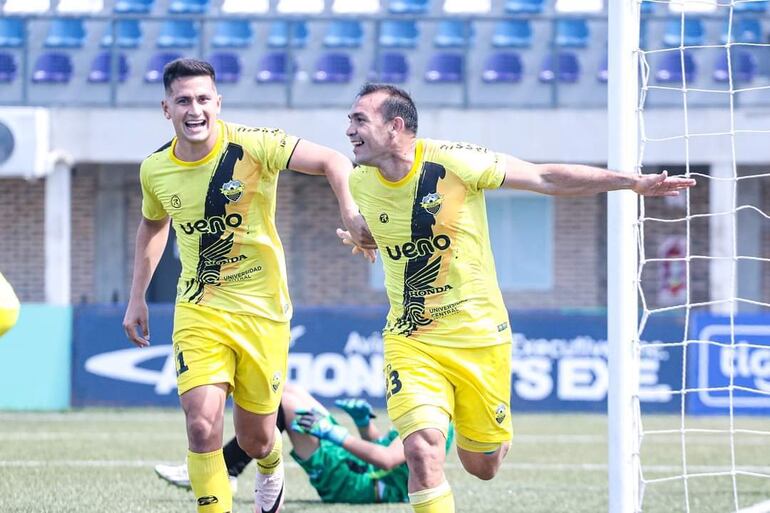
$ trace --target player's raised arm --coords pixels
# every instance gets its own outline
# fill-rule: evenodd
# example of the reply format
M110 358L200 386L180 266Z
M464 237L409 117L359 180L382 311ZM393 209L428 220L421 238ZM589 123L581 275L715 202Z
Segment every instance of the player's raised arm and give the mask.
M641 195L652 196L677 196L679 192L695 185L695 180L681 177L668 177L666 171L658 174L639 175L620 173L591 166L572 164L534 164L505 154L505 177L502 187L526 190L557 196L584 196L616 190L629 189Z
M356 245L365 248L375 248L376 246L366 223L360 214L349 190L348 181L352 168L352 163L348 158L333 149L301 139L296 146L288 164L289 168L303 173L317 175L325 175L338 201L342 220Z
M143 217L139 225L136 238L132 283L129 300L123 322L123 327L127 337L138 347L145 347L149 345L149 329L148 308L146 302L145 295L153 274L161 258L167 242L169 230L169 221L168 217L157 220L151 220ZM136 332L139 327L140 333Z

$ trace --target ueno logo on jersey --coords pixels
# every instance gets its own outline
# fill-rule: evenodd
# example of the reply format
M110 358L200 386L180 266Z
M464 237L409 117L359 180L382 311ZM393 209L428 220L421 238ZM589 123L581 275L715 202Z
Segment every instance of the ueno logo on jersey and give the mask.
M448 249L451 245L451 239L446 235L441 234L434 237L432 239L426 238L419 239L414 242L408 242L394 247L386 246L386 250L389 257L394 260L399 260L403 256L408 259L411 259L420 256L431 255L439 250L442 251Z
M196 231L203 233L223 233L227 227L235 228L241 225L243 221L242 216L237 213L232 213L225 216L213 216L205 219L201 219L193 222L181 223L179 225L186 234L191 235Z

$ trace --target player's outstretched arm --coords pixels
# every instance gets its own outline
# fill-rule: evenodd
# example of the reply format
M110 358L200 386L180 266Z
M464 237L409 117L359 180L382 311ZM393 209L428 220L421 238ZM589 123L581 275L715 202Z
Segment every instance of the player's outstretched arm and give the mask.
M357 246L364 248L374 249L376 246L368 227L359 212L349 190L348 181L352 168L352 163L348 158L333 149L301 139L294 150L288 165L290 169L313 175L325 175L338 201L343 222L351 237Z
M591 166L572 164L534 164L506 155L505 176L502 187L517 189L528 190L545 194L563 196L586 196L616 190L628 189L645 196L676 196L682 191L696 184L695 180L681 177L668 177L667 171L657 174L640 175L620 173Z
M123 321L123 327L127 337L138 347L145 347L150 345L149 318L145 295L153 274L160 260L167 242L169 230L169 219L165 218L158 220L151 220L143 217L137 231L132 282L129 300Z

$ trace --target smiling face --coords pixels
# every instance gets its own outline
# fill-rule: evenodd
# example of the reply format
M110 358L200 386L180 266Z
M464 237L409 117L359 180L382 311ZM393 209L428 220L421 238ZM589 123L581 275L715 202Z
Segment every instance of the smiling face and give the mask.
M378 164L391 157L395 148L395 138L396 132L394 120L387 121L383 118L381 105L389 97L387 93L378 91L367 95L358 97L352 107L348 116L350 121L346 134L353 146L354 160L358 165L367 165L381 167Z
M171 84L162 103L162 107L165 117L171 120L179 143L190 148L204 148L209 150L214 147L217 137L217 119L221 106L221 96L218 95L212 78L208 76L189 76L175 79Z

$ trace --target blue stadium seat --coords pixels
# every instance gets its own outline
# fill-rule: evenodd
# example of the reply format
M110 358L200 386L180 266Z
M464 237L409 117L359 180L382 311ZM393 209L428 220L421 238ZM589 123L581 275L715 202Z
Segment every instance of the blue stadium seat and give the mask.
M174 52L158 52L160 53L153 54L148 62L144 77L144 81L147 83L161 83L163 79L163 69L166 64L174 60L182 57L182 55Z
M203 14L207 13L209 6L209 0L171 0L168 6L168 12L174 14Z
M89 83L110 83L112 75L112 55L110 51L102 51L96 55L92 62L90 70L87 79ZM129 68L127 57L122 53L117 53L117 60L118 82L124 82L128 78Z
M742 1L738 0L734 5L734 11L739 12L748 12L765 13L768 5L768 1L764 0L760 1L752 0Z
M517 48L527 48L531 46L532 42L532 30L531 25L528 19L513 19L511 20L501 20L495 24L494 32L492 38L492 46L500 48L506 47Z
M416 22L411 20L405 20L401 21L395 20L384 20L380 27L380 45L387 48L414 48L417 44L419 37L419 31Z
M374 68L369 76L370 80L375 81L396 84L404 83L408 80L409 72L409 66L404 54L397 52L385 52L379 55L379 72Z
M253 33L250 22L244 19L229 19L216 22L215 29L215 33L212 39L212 46L216 48L246 48L251 45L253 38Z
M597 80L602 83L607 83L609 78L608 71L608 55L605 53L600 63L599 68L597 72Z
M292 21L291 23L282 20L273 22L271 25L267 40L268 47L275 48L284 48L288 46L291 38L291 44L292 48L303 48L307 42L309 34L306 21Z
M236 83L240 80L241 74L241 64L240 59L237 54L230 52L217 52L209 55L209 60L215 71L216 79L217 83L232 84Z
M498 52L490 55L486 61L482 75L482 81L489 83L515 83L521 80L523 72L523 68L521 59L518 53L512 52Z
M666 25L663 41L664 45L668 47L676 47L680 46L680 42L685 46L692 46L704 44L705 32L702 19L689 16L684 19L683 41L682 38L682 29L681 18L677 18L669 20Z
M160 30L156 44L157 48L191 48L196 46L198 41L198 31L194 21L187 19L181 19L177 20L168 20L163 23Z
M151 12L155 0L116 0L114 7L114 12L122 14L147 14Z
M584 48L588 45L590 34L587 20L582 18L563 18L556 21L556 45L560 47Z
M732 42L737 43L762 43L762 30L760 18L750 17L739 17L737 16L733 18L732 31ZM728 38L729 20L726 20L724 24L721 39L722 44L727 44Z
M452 19L445 19L439 23L436 35L434 37L434 45L439 48L461 48L472 43L473 35L473 25L462 20Z
M578 81L580 76L580 66L578 58L574 53L564 51L557 53L555 59L553 54L549 53L544 57L538 77L541 82L546 83L551 83L555 81L563 83L574 83Z
M458 83L463 81L463 56L460 54L442 52L431 56L426 66L425 75L425 81L429 83Z
M73 67L71 59L69 55L65 53L55 52L44 52L36 60L32 76L32 82L37 83L69 83L73 72Z
M118 19L115 24L114 29L116 34L115 41L115 46L122 48L136 48L140 46L142 41L142 32L139 19ZM108 23L101 41L101 47L112 47L113 39L113 25Z
M389 12L396 14L424 14L428 12L429 8L429 0L390 0L388 7Z
M655 77L657 82L667 84L682 84L682 62L684 62L685 74L685 80L689 83L695 80L696 72L696 67L694 59L688 52L684 52L684 61L681 57L682 52L678 51L671 51L662 55L655 72Z
M347 83L352 79L353 65L349 55L342 53L331 52L321 55L316 62L316 67L312 77L314 82L319 83Z
M17 72L17 64L14 55L4 52L0 52L0 83L9 83L15 80Z
M48 48L80 48L83 46L86 36L85 28L82 19L78 18L56 18L51 21L47 35L44 42L44 46Z
M730 67L732 68L732 76L733 82L748 83L752 82L756 73L757 65L755 57L750 52L733 50L731 57ZM727 51L722 51L717 57L713 74L713 78L715 82L724 83L728 83L730 79L727 58Z
M544 0L506 0L505 7L505 11L508 13L521 14L525 13L534 14L541 13L543 9Z
M23 21L21 18L9 17L0 17L0 47L9 48L18 48L24 45L25 38L25 29Z
M655 10L655 3L651 1L646 0L642 0L640 7L640 13L642 16L654 14Z
M360 47L363 41L363 28L360 22L356 20L346 19L344 20L334 20L329 24L327 32L323 40L324 47L332 48L356 48Z
M288 53L282 52L272 52L263 56L259 62L256 81L260 83L284 83L288 80L290 69ZM291 68L292 76L296 69L296 63L292 63Z

